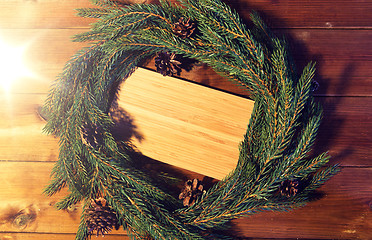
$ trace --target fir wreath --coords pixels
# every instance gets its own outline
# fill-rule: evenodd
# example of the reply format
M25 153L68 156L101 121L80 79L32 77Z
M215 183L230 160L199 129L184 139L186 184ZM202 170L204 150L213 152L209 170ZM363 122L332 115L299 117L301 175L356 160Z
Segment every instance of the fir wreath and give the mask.
M135 239L217 239L228 237L217 234L214 230L223 228L229 220L267 210L289 210L303 205L311 199L314 190L339 171L336 165L324 167L329 159L327 152L313 158L309 156L322 116L321 107L314 101L311 91L315 68L310 62L298 76L284 40L273 35L256 13L251 14L253 26L249 29L243 24L238 15L223 3L217 0L181 0L182 7L164 1L157 5L148 4L122 5L114 1L93 0L97 8L78 9L78 14L83 17L99 18L90 31L77 35L74 41L93 41L91 46L78 52L68 63L51 90L43 109L48 121L44 129L46 133L60 137L60 149L59 158L52 172L52 180L45 190L45 194L52 195L67 186L70 193L56 205L60 210L82 201L84 208L76 239L85 239L94 234L105 234L113 228L121 226ZM211 188L201 193L195 204L185 207L177 197L169 194L148 177L146 173L136 168L136 159L131 156L133 149L129 143L116 141L111 132L113 124L110 111L115 101L119 85L143 62L159 53L164 55L163 59L158 59L159 71L165 75L177 73L180 69L175 56L182 56L207 64L220 74L245 88L256 103L245 135L240 145L240 155L235 170ZM180 196L201 188L190 182Z

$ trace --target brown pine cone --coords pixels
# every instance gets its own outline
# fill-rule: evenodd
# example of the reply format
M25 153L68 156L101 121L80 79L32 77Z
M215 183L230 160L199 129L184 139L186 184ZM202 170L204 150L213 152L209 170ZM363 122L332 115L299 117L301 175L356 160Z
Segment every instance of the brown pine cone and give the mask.
M93 235L96 230L96 236L102 235L103 236L109 232L114 228L118 230L120 226L115 212L108 206L106 200L101 197L92 201L90 208L86 209L86 221L88 228L88 234Z
M182 200L183 200L183 205L186 206L190 206L194 204L198 198L198 197L202 195L203 191L203 185L201 185L201 182L197 179L192 179L194 180L190 180L186 181L185 186L181 193L180 192L179 199Z
M160 52L155 59L155 65L157 72L161 73L164 77L165 76L179 75L181 71L180 64L181 66L181 62L176 59L176 55L175 53L165 52Z
M195 28L195 23L193 22L189 19L186 20L182 17L181 17L178 22L174 23L173 26L173 33L177 36L184 39L190 37L193 33L196 27Z
M284 180L286 181L282 181L280 187L280 191L281 195L288 197L291 197L296 195L299 189L299 181L295 180Z

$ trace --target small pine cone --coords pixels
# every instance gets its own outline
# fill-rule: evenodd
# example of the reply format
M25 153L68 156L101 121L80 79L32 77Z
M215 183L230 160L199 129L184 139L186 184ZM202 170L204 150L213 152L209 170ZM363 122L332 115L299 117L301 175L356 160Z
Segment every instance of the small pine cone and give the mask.
M80 135L81 135L82 142L86 145L90 147L95 148L98 146L103 144L103 131L101 127L96 125L88 125L86 122L81 129Z
M319 90L317 89L321 86L320 85L316 80L313 80L311 84L311 91L314 92L317 90Z
M186 206L190 206L194 204L198 198L198 197L202 195L203 191L203 185L201 185L201 182L197 179L192 179L194 180L189 180L185 182L185 186L181 193L180 192L179 199L182 200L183 200L183 205Z
M157 72L161 73L164 77L165 76L179 75L181 71L180 67L181 63L180 61L176 60L176 54L174 53L164 52L160 52L155 59L155 65Z
M178 22L174 23L173 26L173 33L177 36L183 39L187 38L191 36L195 30L195 23L191 21L190 20L190 19L185 20L183 17L181 17Z
M120 226L115 212L108 206L106 200L103 198L99 198L91 201L92 206L86 210L86 221L88 228L88 234L93 235L96 230L96 236L102 235L103 236L109 232L114 228L118 230Z
M280 191L281 195L288 197L291 197L296 195L299 189L299 181L295 180L284 180L286 181L282 181L280 187Z

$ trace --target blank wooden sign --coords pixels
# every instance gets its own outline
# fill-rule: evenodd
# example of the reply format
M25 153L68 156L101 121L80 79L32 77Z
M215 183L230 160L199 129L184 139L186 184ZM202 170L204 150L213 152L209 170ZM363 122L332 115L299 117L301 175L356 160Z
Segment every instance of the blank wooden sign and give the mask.
M252 100L247 99L206 87L171 77L165 77L158 73L140 68L135 71L133 75L125 81L120 92L119 105L133 122L132 130L133 132L132 141L144 155L165 163L203 174L220 180L236 167L239 154L239 144L242 140L245 133L254 104Z

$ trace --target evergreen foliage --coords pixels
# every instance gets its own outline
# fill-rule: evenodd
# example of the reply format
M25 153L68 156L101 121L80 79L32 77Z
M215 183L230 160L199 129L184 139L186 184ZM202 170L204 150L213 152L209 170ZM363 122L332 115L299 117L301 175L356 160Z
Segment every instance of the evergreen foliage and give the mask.
M225 223L232 219L268 210L289 210L303 205L310 200L315 189L339 171L337 166L323 167L330 161L327 152L313 158L309 157L322 116L321 108L313 99L311 89L315 68L312 62L306 66L301 75L297 74L285 41L273 34L255 12L251 15L254 26L249 29L243 24L237 13L219 0L181 0L182 6L172 5L164 0L158 5L147 4L119 5L114 1L93 1L98 7L77 10L80 16L98 19L90 31L76 35L74 41L90 41L93 45L78 52L67 64L50 91L43 110L48 119L44 131L59 137L60 152L58 160L52 172L52 180L45 190L46 195L52 195L67 186L70 193L56 205L60 210L82 201L85 208L89 207L91 199L104 197L111 208L115 211L120 223L134 239L222 239L227 237L214 234L212 230L223 228ZM255 106L245 135L240 145L240 156L235 170L203 194L196 204L185 208L180 201L160 187L143 172L136 168L136 159L132 158L130 144L117 141L110 132L113 124L110 114L119 86L140 64L161 51L172 52L207 64L220 74L246 89L255 101ZM174 35L171 26L181 18L190 19L196 23L197 30L188 38L181 38ZM303 184L297 195L287 197L277 193L282 181L297 179ZM99 140L94 146L87 144L82 136L86 126L95 126L94 138ZM76 239L82 240L89 237L86 221L86 214L83 212Z

